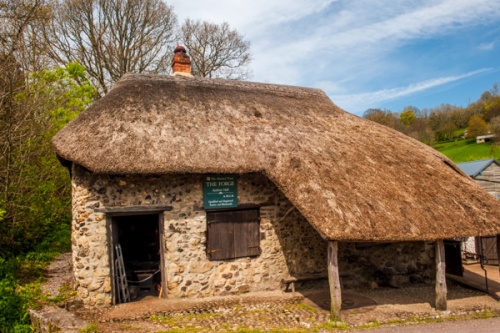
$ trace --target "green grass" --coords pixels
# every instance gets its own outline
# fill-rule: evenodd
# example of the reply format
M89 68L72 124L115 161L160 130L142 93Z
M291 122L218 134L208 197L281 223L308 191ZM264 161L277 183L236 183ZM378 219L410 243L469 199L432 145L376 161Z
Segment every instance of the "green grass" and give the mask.
M79 330L80 333L98 333L98 325L96 323L92 323Z
M492 146L490 142L483 143L479 144L476 143L475 139L468 139L466 140L462 139L460 140L437 143L433 147L437 150L445 155L457 163L464 162L487 159L491 158L500 159L500 149L496 148L492 152Z
M60 290L61 295L54 297L50 295L41 293L41 284L44 280L43 274L46 267L59 253L68 251L71 247L69 228L61 228L43 242L36 246L34 251L26 254L15 257L7 258L0 258L0 332L6 332L27 333L32 332L27 308L36 309L47 303L62 305L67 298L73 296L73 293L69 286L64 287Z

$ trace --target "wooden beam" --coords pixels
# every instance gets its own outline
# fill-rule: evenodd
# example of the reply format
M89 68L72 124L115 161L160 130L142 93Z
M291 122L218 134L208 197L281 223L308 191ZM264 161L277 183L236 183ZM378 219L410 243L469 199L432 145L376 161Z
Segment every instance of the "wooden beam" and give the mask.
M435 306L436 310L444 311L447 310L447 295L446 274L445 255L444 240L437 240L435 243L435 250L436 254L435 258L436 264L436 281L435 292L436 290Z
M104 213L115 215L139 215L143 213L161 213L165 211L170 211L174 208L172 206L160 205L146 205L142 206L122 206L106 207L102 207L94 209L95 212Z
M330 319L334 321L341 321L341 305L342 303L340 278L338 264L338 241L328 241L328 276L330 293L331 303L330 315Z
M164 217L164 213L158 214L159 224L160 249L160 260L161 280L161 284L159 294L159 298L167 298L168 289L167 286L168 285L166 267L165 257L166 253L165 238Z
M499 274L500 272L500 234L497 234L496 239L496 244L497 254L499 266Z

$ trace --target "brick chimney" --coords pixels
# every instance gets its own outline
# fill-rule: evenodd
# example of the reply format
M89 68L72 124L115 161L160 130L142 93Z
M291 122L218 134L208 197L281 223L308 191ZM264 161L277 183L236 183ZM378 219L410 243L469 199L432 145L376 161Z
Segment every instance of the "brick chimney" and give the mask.
M174 56L172 60L172 74L175 75L192 76L190 70L191 66L191 62L190 58L186 53L186 49L182 46L177 46L174 51Z

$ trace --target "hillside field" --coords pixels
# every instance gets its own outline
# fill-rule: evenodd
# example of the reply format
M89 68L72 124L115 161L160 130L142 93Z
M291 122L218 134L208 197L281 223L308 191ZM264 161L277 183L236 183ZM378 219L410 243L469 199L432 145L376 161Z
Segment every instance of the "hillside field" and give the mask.
M456 163L464 162L487 159L491 158L500 159L500 150L497 146L493 152L491 142L477 144L475 139L460 139L460 140L445 142L441 142L432 146L434 148L448 157Z

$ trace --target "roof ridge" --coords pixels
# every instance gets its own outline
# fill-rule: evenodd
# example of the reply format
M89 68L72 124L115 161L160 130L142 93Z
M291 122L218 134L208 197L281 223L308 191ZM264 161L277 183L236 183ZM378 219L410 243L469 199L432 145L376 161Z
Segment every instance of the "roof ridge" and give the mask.
M304 87L289 85L276 84L256 82L250 81L230 80L218 78L207 78L192 76L194 77L153 74L144 74L126 73L117 83L124 81L147 81L151 82L151 80L162 81L168 81L191 86L198 86L202 85L207 87L214 86L227 88L228 87L234 87L244 90L248 89L257 90L264 92L274 92L293 95L299 95L327 97L324 91L318 88Z

